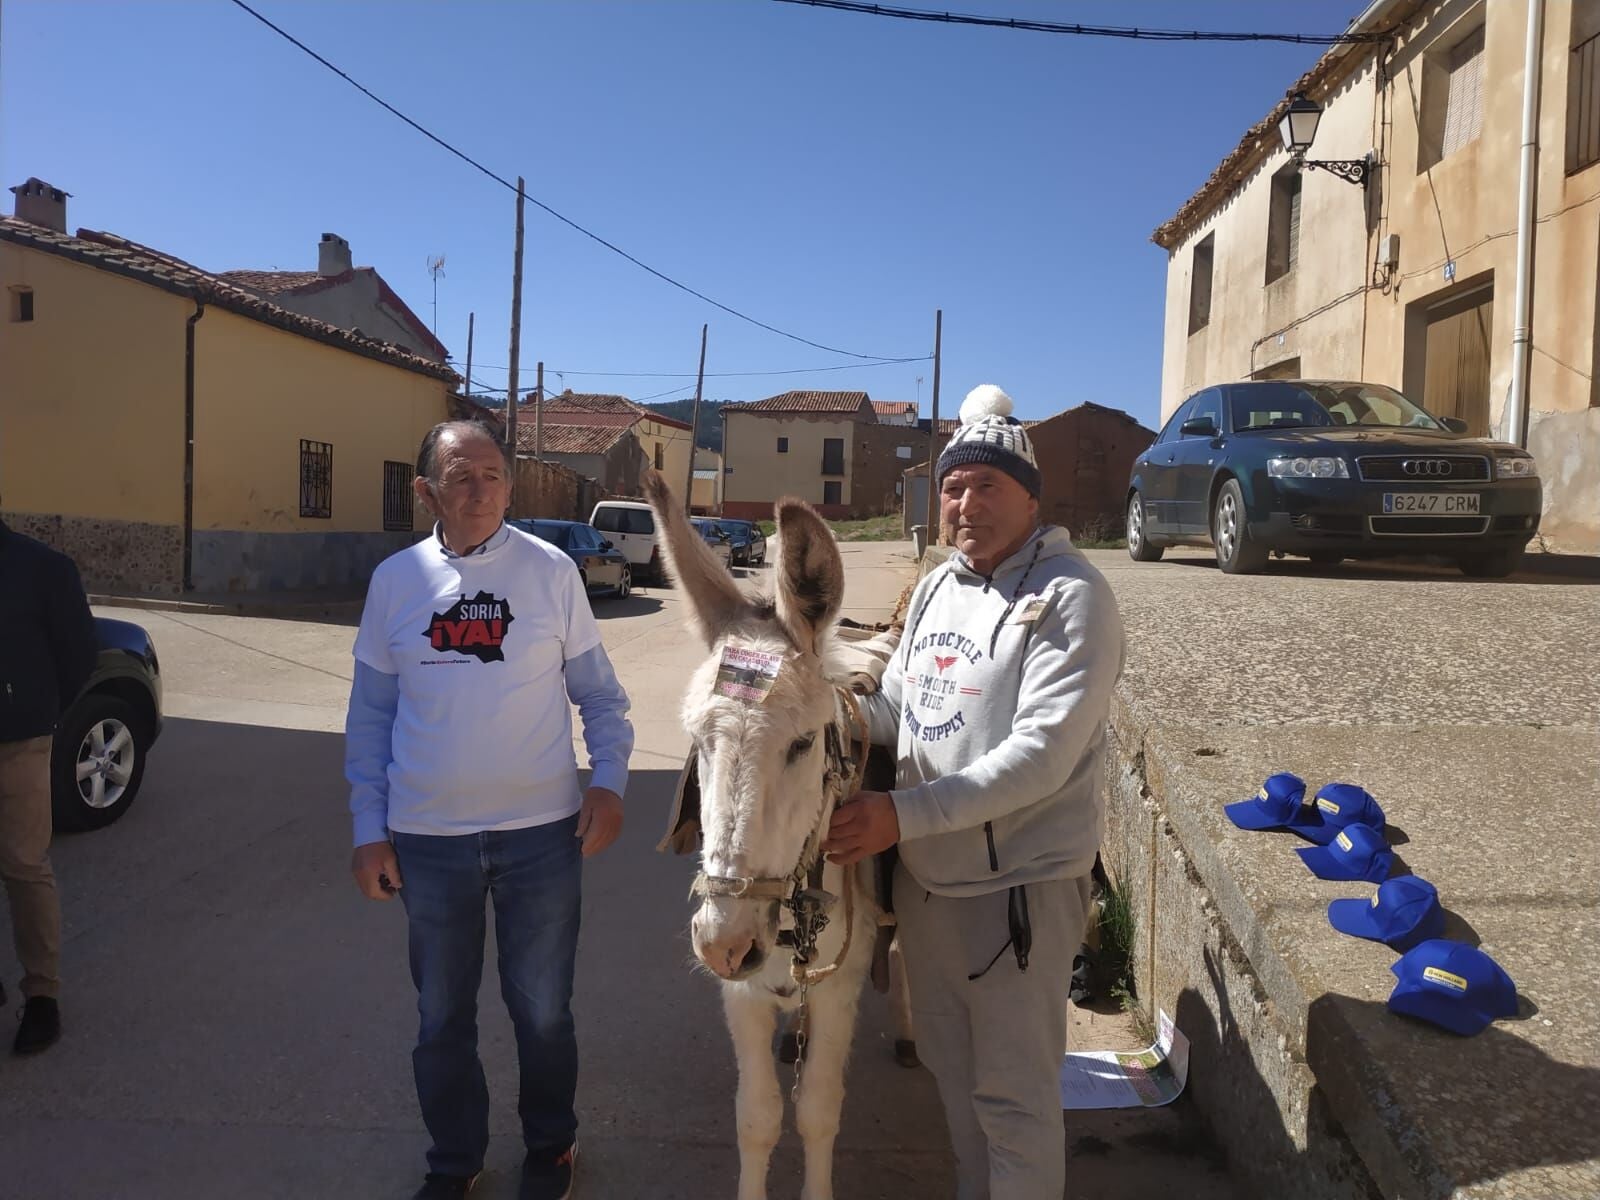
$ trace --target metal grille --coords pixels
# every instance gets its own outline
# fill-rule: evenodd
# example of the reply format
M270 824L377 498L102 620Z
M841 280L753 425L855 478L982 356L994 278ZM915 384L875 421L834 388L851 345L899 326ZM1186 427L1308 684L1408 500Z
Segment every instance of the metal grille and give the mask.
M1408 455L1364 457L1357 459L1359 473L1364 480L1423 485L1443 485L1486 481L1490 478L1487 458L1479 456ZM1406 464L1422 464L1416 473L1406 470Z
M1370 516L1368 520L1372 534L1376 536L1457 536L1482 534L1488 530L1490 518L1484 516Z
M1567 112L1567 174L1576 173L1600 160L1600 34L1572 48L1569 64L1569 100Z
M331 518L332 444L302 439L300 443L300 516L307 518Z
M413 482L414 468L410 463L387 461L383 465L383 522L385 531L409 531L413 530L414 499Z

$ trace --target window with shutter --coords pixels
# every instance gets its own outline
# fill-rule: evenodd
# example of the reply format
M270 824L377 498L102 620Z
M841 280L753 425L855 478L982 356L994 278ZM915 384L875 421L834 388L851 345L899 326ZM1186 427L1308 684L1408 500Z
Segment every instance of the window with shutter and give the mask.
M1214 234L1209 234L1194 247L1189 320L1189 331L1191 335L1208 325L1210 320L1214 255Z
M1575 6L1573 18L1573 46L1569 59L1566 151L1566 170L1568 174L1576 173L1600 161L1600 0L1587 0Z
M1269 284L1293 271L1297 262L1302 178L1297 165L1289 164L1273 177L1269 223L1265 282Z
M1485 30L1480 26L1447 47L1430 52L1425 58L1419 136L1419 171L1425 171L1476 140L1482 132L1484 115Z

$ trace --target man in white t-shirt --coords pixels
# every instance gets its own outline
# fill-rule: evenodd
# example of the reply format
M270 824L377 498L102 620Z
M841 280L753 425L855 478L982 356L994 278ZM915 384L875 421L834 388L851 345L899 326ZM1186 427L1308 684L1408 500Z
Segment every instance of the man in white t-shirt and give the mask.
M356 662L347 727L346 766L354 828L353 873L363 893L376 901L401 896L408 917L411 972L419 994L420 1029L412 1060L422 1115L433 1141L425 1181L413 1200L451 1200L468 1194L482 1170L488 1139L488 1097L477 1045L476 1006L484 959L486 898L493 902L502 994L515 1027L520 1067L519 1111L527 1154L519 1193L523 1200L560 1200L570 1194L575 1150L577 1047L570 1005L579 926L581 863L617 839L633 738L627 698L610 665L578 571L567 554L503 523L511 492L505 458L490 430L473 422L447 422L430 431L420 447L415 493L438 520L432 536L380 564L371 581L354 651ZM579 708L592 770L591 787L580 792L569 700Z

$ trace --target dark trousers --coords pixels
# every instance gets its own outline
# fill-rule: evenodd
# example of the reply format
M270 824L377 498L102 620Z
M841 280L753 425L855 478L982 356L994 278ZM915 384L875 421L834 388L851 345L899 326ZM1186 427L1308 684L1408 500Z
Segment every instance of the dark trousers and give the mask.
M515 1029L520 1071L519 1111L526 1148L533 1159L553 1159L574 1142L577 1123L574 1107L578 1062L571 1002L580 919L581 857L575 817L539 827L459 836L394 835L409 926L410 966L419 997L420 1030L412 1062L423 1118L434 1144L428 1154L429 1169L443 1174L470 1175L482 1168L488 1142L488 1094L477 1043L477 998L482 975L486 930L486 900L493 903L501 992Z

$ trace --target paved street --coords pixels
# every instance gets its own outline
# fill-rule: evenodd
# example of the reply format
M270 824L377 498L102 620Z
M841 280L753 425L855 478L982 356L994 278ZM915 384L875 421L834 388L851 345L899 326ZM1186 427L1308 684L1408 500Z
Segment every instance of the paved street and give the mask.
M0 1060L0 1196L32 1199L120 1197L403 1197L416 1185L425 1146L408 1068L416 1000L407 973L401 908L362 901L349 880L341 731L350 667L351 625L106 608L149 627L162 654L169 719L136 808L109 830L59 840L53 853L66 907L66 1039L36 1061ZM737 1162L732 1123L733 1062L712 982L692 972L686 933L689 862L653 854L686 741L676 721L677 694L699 651L683 634L674 593L652 588L626 602L596 601L608 647L632 696L639 739L624 840L586 871L585 925L576 996L583 1056L581 1196L656 1200L731 1195ZM837 1173L840 1200L947 1196L952 1185L943 1124L931 1077L892 1064L885 1004L869 995L856 1045ZM1162 1173L1229 1191L1204 1155L1182 1106L1150 1113L1072 1115L1074 1196L1144 1196ZM510 1195L518 1151L512 1038L489 971L484 990L483 1047L494 1105L488 1200ZM908 545L846 544L851 616L870 621L887 615L912 572ZM774 1200L798 1194L800 1153L791 1133L774 1161ZM1122 1020L1083 1013L1086 1037L1128 1038Z

